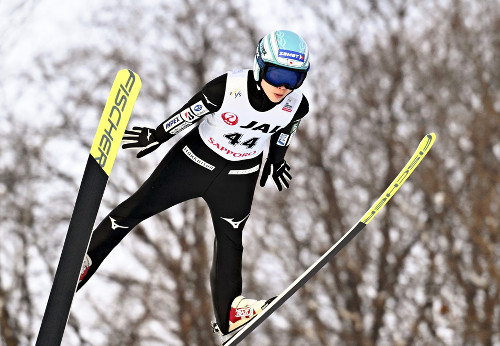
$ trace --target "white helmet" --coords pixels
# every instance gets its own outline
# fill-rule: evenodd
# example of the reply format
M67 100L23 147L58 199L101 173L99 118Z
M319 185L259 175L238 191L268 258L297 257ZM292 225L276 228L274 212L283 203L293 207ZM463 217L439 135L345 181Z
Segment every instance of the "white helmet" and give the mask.
M300 36L293 32L285 30L279 30L271 33L262 38L258 44L254 61L254 79L258 82L264 79L273 86L284 86L290 89L296 89L302 84L310 67L309 58L309 51L306 43Z

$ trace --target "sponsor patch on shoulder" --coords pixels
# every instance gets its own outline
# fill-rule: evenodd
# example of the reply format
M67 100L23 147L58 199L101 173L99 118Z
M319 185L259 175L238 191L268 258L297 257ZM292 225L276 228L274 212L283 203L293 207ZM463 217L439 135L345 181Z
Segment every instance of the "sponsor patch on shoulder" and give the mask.
M177 116L172 117L169 121L165 122L163 126L166 133L167 132L174 128L182 122L183 122L182 118L180 114L175 115Z
M209 111L204 105L202 101L200 101L191 106L190 108L193 114L197 117L199 117L208 113L209 113Z
M282 135L281 133L277 142L277 145L282 146L286 146L289 136L288 134L282 133Z

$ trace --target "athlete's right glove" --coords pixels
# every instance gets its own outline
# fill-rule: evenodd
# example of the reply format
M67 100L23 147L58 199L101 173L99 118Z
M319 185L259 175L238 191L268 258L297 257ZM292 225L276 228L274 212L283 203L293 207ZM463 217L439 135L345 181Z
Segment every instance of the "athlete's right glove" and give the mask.
M289 188L288 180L291 180L292 178L291 174L289 173L290 167L285 160L276 163L272 163L267 159L263 168L260 182L260 186L264 187L270 173L274 182L278 190L278 191L282 191L284 186L285 188Z
M133 127L133 130L126 130L123 139L124 144L122 146L123 149L142 149L137 153L137 158L140 158L150 153L159 147L161 143L156 139L155 134L155 130L150 128L142 127Z

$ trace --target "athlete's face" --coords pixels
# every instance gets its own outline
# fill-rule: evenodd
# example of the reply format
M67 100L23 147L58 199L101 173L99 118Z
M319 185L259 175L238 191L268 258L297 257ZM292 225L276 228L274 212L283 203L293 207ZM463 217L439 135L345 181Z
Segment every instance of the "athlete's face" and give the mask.
M271 102L278 103L282 101L284 97L288 95L292 90L288 89L284 86L278 87L273 86L267 82L263 79L261 82L261 86L267 96Z

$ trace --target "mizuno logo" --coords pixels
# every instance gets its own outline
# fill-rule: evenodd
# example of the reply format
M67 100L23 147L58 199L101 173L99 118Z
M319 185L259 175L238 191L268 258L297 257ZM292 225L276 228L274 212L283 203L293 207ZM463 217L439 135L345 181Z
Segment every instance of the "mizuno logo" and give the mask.
M234 218L228 219L230 218L224 218L222 217L220 218L228 222L234 229L238 229L240 224L248 218L250 214L249 214L240 221L234 221Z
M111 217L108 218L111 220L111 227L114 231L115 230L119 228L128 229L128 227L118 225L116 222L116 220Z
M217 105L213 103L208 99L206 95L202 94L205 99L207 103L207 104L211 104L217 107Z

